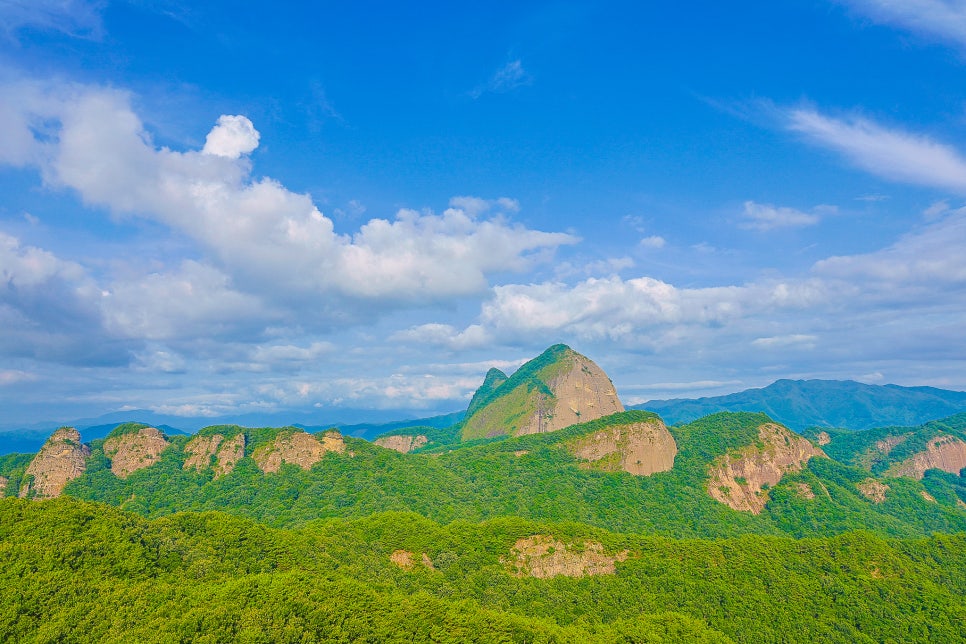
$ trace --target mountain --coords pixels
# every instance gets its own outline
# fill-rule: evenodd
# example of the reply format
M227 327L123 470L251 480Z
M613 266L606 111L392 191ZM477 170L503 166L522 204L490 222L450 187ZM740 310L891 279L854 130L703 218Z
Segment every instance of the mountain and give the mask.
M896 425L911 426L946 417L966 410L966 392L944 390L931 387L904 387L896 385L871 385L850 381L814 380L790 380L782 379L760 389L751 389L728 395L695 399L652 400L632 407L656 412L670 424L685 423L718 411L745 411L766 413L775 420L796 431L811 427L842 428L857 430Z
M489 371L482 387L475 394L461 429L463 441L504 435L514 436L555 431L576 423L588 421L624 410L611 381L594 361L559 343L523 365L510 378L502 379L503 374L494 370Z
M670 428L652 413L633 409L551 432L444 446L428 453L405 454L333 431L311 433L295 428L247 428L214 425L193 436L169 436L137 423L121 427L108 438L90 442L83 469L63 486L63 495L110 504L153 517L184 511L223 511L281 526L293 526L322 517L359 517L387 511L411 511L443 523L455 520L480 521L513 515L534 520L573 521L603 528L676 537L720 537L747 534L784 534L794 536L828 536L861 527L887 536L908 537L966 529L966 487L961 477L932 470L922 478L900 472L875 472L854 463L836 460L830 443L811 442L761 414L724 412ZM6 493L15 495L24 486L33 463L0 460L0 476L7 478ZM878 498L870 498L869 487L888 489Z

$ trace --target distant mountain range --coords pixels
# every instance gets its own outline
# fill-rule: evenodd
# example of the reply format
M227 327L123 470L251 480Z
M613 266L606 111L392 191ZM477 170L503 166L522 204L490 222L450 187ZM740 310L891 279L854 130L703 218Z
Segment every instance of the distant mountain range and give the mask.
M853 381L781 379L761 389L750 389L729 395L691 399L653 400L631 407L656 412L670 425L686 423L719 411L738 411L761 412L792 429L800 432L811 427L838 428L857 430L888 426L915 426L966 411L966 393L929 387L906 387L895 385L869 385Z

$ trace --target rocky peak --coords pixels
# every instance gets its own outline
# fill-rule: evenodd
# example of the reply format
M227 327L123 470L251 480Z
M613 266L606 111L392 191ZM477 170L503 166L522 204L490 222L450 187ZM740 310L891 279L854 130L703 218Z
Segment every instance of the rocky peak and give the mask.
M672 469L677 451L676 442L663 422L657 418L645 421L608 426L568 442L566 447L576 457L585 461L585 467L607 471L618 471L622 470L634 475L643 476Z
M474 394L467 409L467 416L471 415L483 404L493 391L494 391L508 379L507 375L499 369L491 368L487 372L484 378L484 382Z
M746 446L736 454L727 454L717 459L711 466L708 487L709 494L717 500L728 505L734 509L759 514L769 499L766 487L775 486L786 473L800 471L807 461L815 456L825 456L824 452L806 439L775 423L766 423L759 426L758 444Z
M612 382L598 365L588 358L563 345L555 345L536 358L525 364L504 382L479 399L479 404L468 417L463 428L463 440L507 434L513 436L555 431L571 425L592 420L624 410Z
M917 453L902 462L890 468L888 472L889 476L906 476L921 480L928 469L938 469L957 475L966 465L966 442L955 436L946 434L942 434L931 439L927 442L925 450Z
M194 437L185 447L185 452L187 456L182 469L192 469L201 470L214 466L216 479L231 472L239 460L244 457L245 447L245 435L240 432L227 440L223 434L201 435ZM213 465L212 461L213 457L215 461Z
M73 427L65 427L57 430L52 434L28 466L25 472L26 483L22 486L19 493L19 497L52 498L60 496L67 483L83 474L90 452L89 446L82 444L79 432Z
M274 473L279 471L283 463L289 463L297 465L305 470L310 469L313 465L321 460L326 453L331 452L340 454L345 453L346 447L342 434L335 430L330 430L320 437L301 431L289 431L278 434L272 442L257 449L253 455L257 465L264 473Z
M162 453L169 443L166 437L158 428L144 426L133 430L128 429L118 432L118 427L104 442L103 449L106 456L110 459L112 472L120 478L126 478L136 471L146 468L158 461Z

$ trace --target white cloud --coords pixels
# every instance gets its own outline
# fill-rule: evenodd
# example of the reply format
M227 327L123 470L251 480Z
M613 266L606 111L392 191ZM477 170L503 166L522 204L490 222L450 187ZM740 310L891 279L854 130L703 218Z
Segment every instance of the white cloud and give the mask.
M527 270L534 262L546 260L556 247L578 241L570 234L534 231L508 221L502 213L515 211L520 206L511 199L486 200L460 196L441 214L401 209L392 220L373 218L352 235L335 234L332 221L318 210L308 195L293 193L272 178L251 179L250 162L242 155L257 145L257 133L245 117L222 117L209 136L204 152L180 152L154 146L123 92L89 87L55 88L34 85L21 87L6 104L23 117L0 126L12 141L30 136L29 146L7 162L33 158L50 183L75 189L88 204L106 207L119 215L147 217L187 234L211 254L210 263L229 278L233 288L285 305L299 303L317 319L344 320L365 308L407 306L486 292L489 274ZM53 136L35 137L28 124L37 117L60 122ZM44 105L44 114L35 115L37 103Z
M966 3L958 0L840 0L876 21L885 24L895 25L913 32L966 46Z
M260 135L248 118L236 115L221 115L218 120L216 126L208 133L203 150L204 153L234 159L251 152L258 147Z
M34 381L38 379L36 374L31 373L20 370L3 369L5 370L0 370L0 387L13 385L18 383Z
M769 204L760 204L753 201L745 201L744 206L744 220L740 225L744 228L765 232L779 228L800 227L815 225L821 220L817 214L806 213L789 207L779 207Z
M889 180L966 192L966 160L952 147L921 135L884 127L858 115L835 119L808 108L796 108L784 111L787 128L803 135L808 141L841 154L858 167Z
M816 263L813 271L820 276L863 284L867 289L874 286L876 291L888 297L910 297L913 292L921 294L917 297L946 299L941 293L951 288L966 286L966 255L961 251L966 245L966 212L958 211L931 223L914 232L904 236L891 246L872 253L848 256L831 257Z
M658 249L663 248L666 244L666 240L660 236L652 235L641 239L639 243L641 247L652 249Z

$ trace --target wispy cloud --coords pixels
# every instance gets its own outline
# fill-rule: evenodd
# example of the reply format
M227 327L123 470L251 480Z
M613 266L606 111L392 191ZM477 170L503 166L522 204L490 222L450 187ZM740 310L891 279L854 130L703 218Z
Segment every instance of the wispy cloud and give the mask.
M475 99L488 92L499 93L505 93L522 86L532 84L532 77L523 67L521 60L517 59L509 62L498 70L486 83L478 86L469 92L470 96Z
M4 0L0 5L0 24L9 37L13 37L16 32L25 27L58 31L72 36L86 38L100 37L102 30L101 12L107 3L103 0Z
M744 206L743 220L739 225L743 228L755 230L764 232L780 228L791 228L815 225L821 220L817 212L808 213L789 207L779 207L769 204L760 204L753 201L745 201ZM827 212L833 208L827 206L817 208L816 211Z
M897 129L887 128L861 116L831 117L809 108L796 108L783 111L786 128L801 134L811 143L837 152L858 167L889 180L966 192L966 159L954 147L936 141L926 136Z
M845 4L875 21L879 23L893 25L921 35L955 43L962 47L966 47L966 4L961 0L840 0Z

